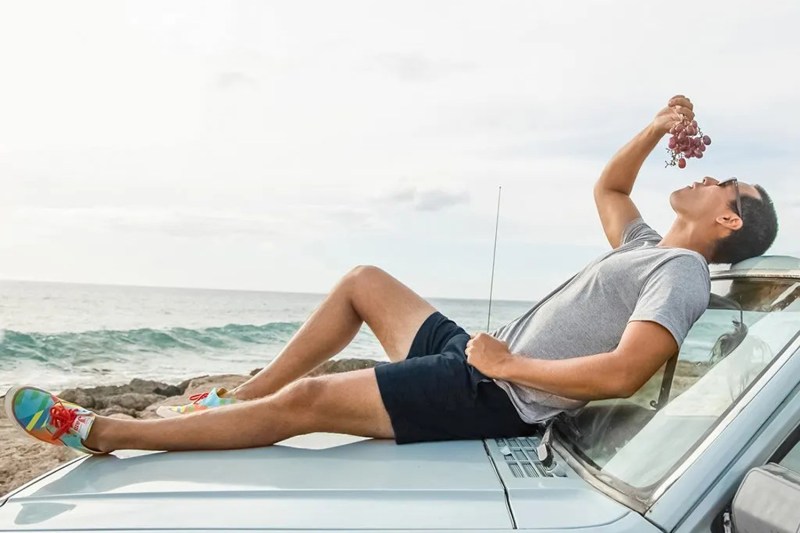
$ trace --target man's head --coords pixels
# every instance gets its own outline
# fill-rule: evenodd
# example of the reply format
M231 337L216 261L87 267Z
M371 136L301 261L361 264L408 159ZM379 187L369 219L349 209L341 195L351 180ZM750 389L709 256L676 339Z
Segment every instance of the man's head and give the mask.
M670 197L670 204L679 217L693 226L699 237L712 243L713 252L710 259L711 263L736 263L745 259L763 254L772 245L777 233L777 216L771 199L762 187L735 180L725 180L721 182L711 177L705 177L700 181L673 192Z

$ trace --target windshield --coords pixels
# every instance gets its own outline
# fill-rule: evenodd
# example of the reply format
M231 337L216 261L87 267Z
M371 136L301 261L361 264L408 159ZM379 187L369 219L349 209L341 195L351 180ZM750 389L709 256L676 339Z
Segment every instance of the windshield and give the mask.
M668 363L634 395L627 399L592 402L575 417L558 422L558 431L561 439L573 453L605 476L639 489L651 487L669 474L707 433L756 378L793 338L800 328L800 284L797 280L740 278L735 280L715 280L712 284L712 297L707 310L693 326L681 348L679 356Z

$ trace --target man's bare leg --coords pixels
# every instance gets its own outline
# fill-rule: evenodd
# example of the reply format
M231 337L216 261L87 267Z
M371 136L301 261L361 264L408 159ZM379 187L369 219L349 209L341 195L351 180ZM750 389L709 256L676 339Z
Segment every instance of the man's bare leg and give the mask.
M362 323L366 322L378 339L391 361L398 361L405 358L415 335L426 318L434 312L435 308L402 283L379 268L360 265L343 277L279 354L268 366L233 392L236 398L245 400L263 397L275 393L288 384L303 376L345 348L357 334Z
M380 395L374 369L366 369L334 375L301 379L273 395L252 401L235 404L180 417L155 420L120 420L98 416L85 443L90 448L101 451L112 451L117 449L186 450L233 449L266 446L293 436L319 431L343 433L376 438L394 438L393 429Z

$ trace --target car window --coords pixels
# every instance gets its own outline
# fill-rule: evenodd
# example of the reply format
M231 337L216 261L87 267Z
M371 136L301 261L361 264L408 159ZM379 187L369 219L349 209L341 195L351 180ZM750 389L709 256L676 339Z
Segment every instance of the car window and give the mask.
M791 448L788 452L778 463L783 466L800 474L800 441L797 441ZM794 433L796 439L797 432Z
M637 393L629 399L592 402L575 418L559 424L559 433L568 448L605 479L646 491L670 473L713 428L717 422L794 337L800 328L800 292L795 280L739 279L713 282L711 306L694 325L681 348L679 357L664 368Z

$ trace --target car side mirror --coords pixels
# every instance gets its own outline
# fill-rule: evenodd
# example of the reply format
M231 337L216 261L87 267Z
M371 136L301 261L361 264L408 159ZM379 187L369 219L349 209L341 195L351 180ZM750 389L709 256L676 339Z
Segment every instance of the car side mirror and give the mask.
M732 506L732 520L736 533L758 533L767 531L778 533L796 533L800 528L800 475L779 465L771 463L764 466L751 469L745 476L734 498Z

